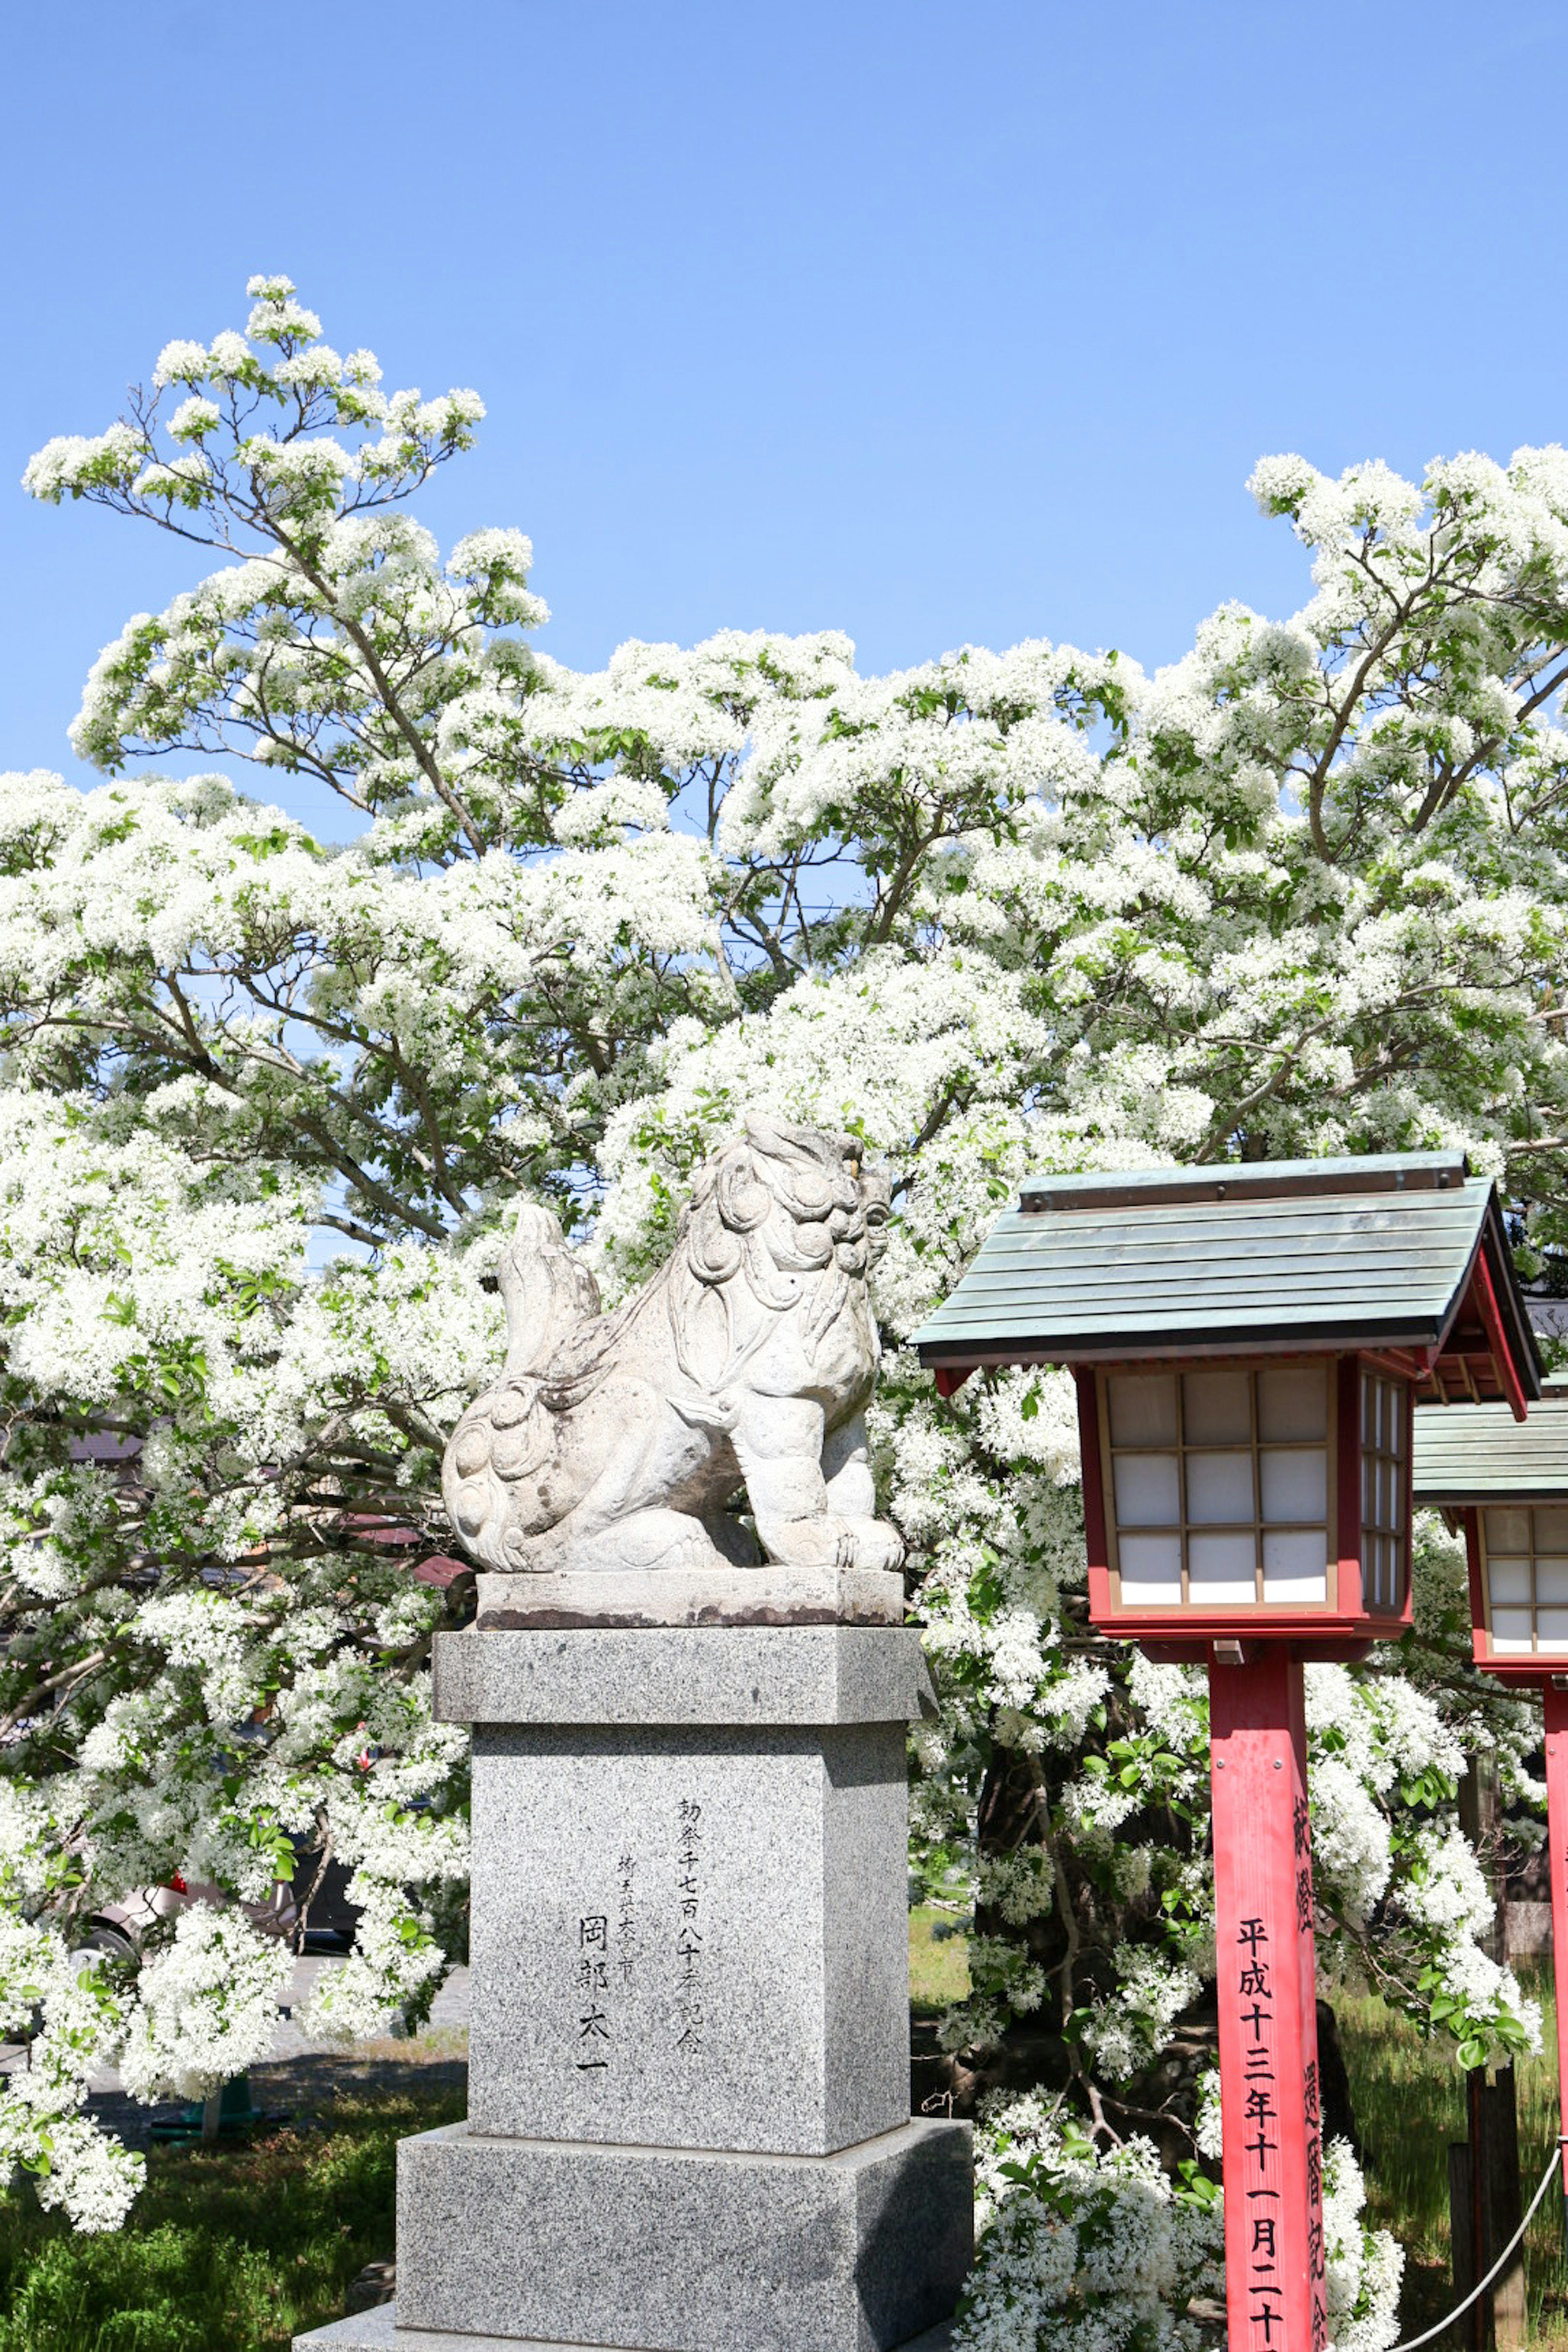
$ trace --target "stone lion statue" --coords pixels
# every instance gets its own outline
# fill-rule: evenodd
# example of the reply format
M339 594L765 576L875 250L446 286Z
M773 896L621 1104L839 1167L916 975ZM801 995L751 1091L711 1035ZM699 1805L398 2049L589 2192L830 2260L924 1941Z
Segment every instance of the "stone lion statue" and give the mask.
M610 1316L600 1313L597 1286L544 1208L524 1208L499 1265L509 1337L502 1377L463 1414L446 1452L443 1486L448 1509L468 1551L495 1570L704 1569L744 1564L742 1532L725 1507L742 1485L763 1555L794 1569L897 1569L904 1549L896 1529L877 1518L863 1416L880 1353L866 1277L881 1244L890 1202L887 1178L863 1169L854 1138L754 1118L700 1168L668 1263Z

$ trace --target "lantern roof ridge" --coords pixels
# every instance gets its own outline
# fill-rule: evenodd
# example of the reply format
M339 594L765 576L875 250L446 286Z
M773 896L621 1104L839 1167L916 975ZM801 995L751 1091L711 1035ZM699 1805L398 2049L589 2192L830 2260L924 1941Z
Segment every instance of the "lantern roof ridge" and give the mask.
M1234 1354L1364 1351L1405 1355L1426 1396L1507 1397L1517 1415L1541 1391L1542 1370L1490 1179L1472 1175L1463 1152L1448 1151L1027 1178L1017 1207L998 1217L963 1277L910 1338L923 1362L937 1369L945 1391L977 1365L1106 1363Z
M1464 1184L1470 1173L1468 1158L1460 1150L1421 1153L1354 1155L1278 1161L1237 1161L1025 1178L1021 1186L1020 1209L1032 1213L1084 1206L1152 1205L1167 1202L1339 1196L1349 1193L1447 1190Z

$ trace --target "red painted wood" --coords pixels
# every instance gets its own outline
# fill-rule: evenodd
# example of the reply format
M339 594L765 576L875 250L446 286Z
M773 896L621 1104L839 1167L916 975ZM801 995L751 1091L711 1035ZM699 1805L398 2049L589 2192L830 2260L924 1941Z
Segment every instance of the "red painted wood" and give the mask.
M1176 1606L1113 1610L1097 1607L1090 1580L1090 1616L1097 1628L1118 1639L1134 1641L1148 1650L1175 1643L1187 1644L1195 1662L1205 1662L1213 1641L1235 1638L1247 1643L1279 1642L1290 1647L1300 1659L1340 1659L1364 1654L1374 1640L1398 1638L1411 1620L1407 1614L1353 1615L1348 1619L1321 1608L1314 1617L1308 1609L1238 1603L1209 1607Z
M1485 1591L1479 1507L1469 1507L1465 1509L1464 1520L1469 1593L1472 1611L1472 1638L1473 1656L1478 1666L1490 1666L1490 1636L1485 1622ZM1524 1662L1533 1667L1532 1658Z
M1560 2131L1568 2136L1568 1690L1556 1687L1549 1678L1543 1684L1548 1812L1548 1844L1550 1855L1559 2074ZM1563 2192L1568 2196L1568 2148L1563 2150Z
M1504 1396L1517 1423L1527 1419L1528 1404L1502 1318L1484 1242L1477 1253L1472 1276L1472 1290L1491 1349L1493 1364Z
M1406 1622L1413 1622L1414 1461L1414 1431L1416 1404L1414 1389L1406 1389L1403 1397L1405 1468L1403 1525L1403 1612Z
M1290 1638L1287 1645L1295 1656L1307 1661L1361 1662L1372 1654L1376 1643L1367 1634L1324 1634L1320 1632L1303 1639ZM1215 1635L1195 1640L1170 1637L1154 1638L1145 1633L1134 1635L1142 1653L1155 1663L1208 1665L1213 1660ZM1255 1648L1258 1642L1279 1639L1274 1622L1247 1624L1237 1619L1228 1622L1217 1638L1238 1640L1246 1648Z
M1211 1749L1224 2168L1227 2337L1230 2352L1322 2352L1327 2339L1321 2189L1321 2150L1302 1667L1271 1643L1241 1665L1210 1664Z
M1091 1620L1098 1624L1111 1615L1108 1531L1105 1507L1096 1376L1092 1370L1080 1368L1075 1371L1080 1446L1081 1484Z

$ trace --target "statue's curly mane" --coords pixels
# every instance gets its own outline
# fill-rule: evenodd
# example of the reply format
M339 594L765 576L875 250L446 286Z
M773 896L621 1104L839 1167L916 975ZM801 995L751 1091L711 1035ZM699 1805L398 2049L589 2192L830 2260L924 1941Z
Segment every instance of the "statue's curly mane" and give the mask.
M837 1239L831 1227L836 1211L841 1221L858 1219L863 1207L856 1174L844 1148L830 1158L830 1139L804 1129L778 1128L752 1119L744 1140L737 1140L702 1171L680 1225L678 1249L694 1278L706 1285L725 1284L742 1269L755 1296L769 1307L793 1303L798 1286L781 1295L773 1273L803 1274L820 1271L831 1262ZM775 1202L786 1211L795 1231L788 1241L768 1227ZM833 1139L851 1149L849 1138Z
M690 1313L703 1292L723 1294L739 1276L763 1307L781 1313L799 1301L805 1278L834 1271L808 1321L811 1335L827 1327L845 1303L851 1277L834 1262L840 1250L862 1248L866 1231L865 1200L855 1139L749 1118L746 1130L700 1170L690 1202L681 1212L673 1255L644 1288L610 1315L591 1318L563 1339L542 1374L542 1387L552 1410L560 1411L580 1402L598 1385L632 1323L663 1304L682 1371L694 1378L682 1341ZM780 1206L787 1214L789 1229L782 1233L773 1213ZM726 1302L726 1314L734 1347L734 1325Z

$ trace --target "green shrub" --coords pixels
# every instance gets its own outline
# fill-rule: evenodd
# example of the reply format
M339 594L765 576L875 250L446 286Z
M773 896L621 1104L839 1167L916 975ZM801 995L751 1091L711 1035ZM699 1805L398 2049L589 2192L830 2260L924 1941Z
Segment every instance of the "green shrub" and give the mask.
M166 2222L150 2230L130 2229L121 2234L83 2239L58 2236L40 2246L14 2289L5 2318L0 2319L0 2352L204 2352L216 2340L215 2326L265 2304L270 2265L260 2252L193 2227Z

